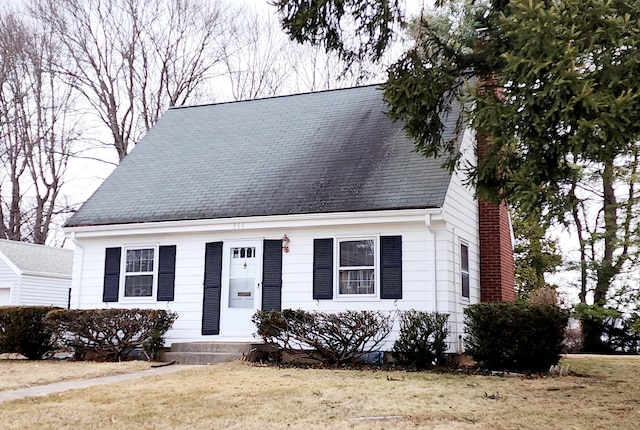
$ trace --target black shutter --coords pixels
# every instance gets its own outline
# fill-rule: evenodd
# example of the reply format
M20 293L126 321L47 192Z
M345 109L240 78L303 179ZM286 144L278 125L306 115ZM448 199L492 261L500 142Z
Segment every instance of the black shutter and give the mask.
M103 302L117 302L119 294L120 267L121 257L121 247L115 248L106 248L105 253L105 267L104 272L103 295Z
M282 244L281 240L264 240L263 263L262 286L262 310L281 310L282 265Z
M205 270L204 279L203 302L202 331L202 335L215 335L219 334L220 326L220 317L222 270L222 258L223 242L206 243L205 258Z
M382 236L380 249L381 255L381 290L380 297L383 299L402 299L402 236Z
M317 300L324 299L333 299L333 278L334 274L333 265L333 239L328 239L314 239L314 245L313 268L313 299Z
M158 276L158 286L157 301L174 301L175 274L176 246L172 245L173 246L160 246L159 249Z

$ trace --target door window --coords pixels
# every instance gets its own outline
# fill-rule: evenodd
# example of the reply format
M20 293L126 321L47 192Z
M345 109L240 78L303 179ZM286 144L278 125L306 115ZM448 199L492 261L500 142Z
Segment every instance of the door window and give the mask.
M231 249L230 275L229 278L229 301L228 306L231 308L254 308L255 280L257 264L256 257L256 247L236 247Z

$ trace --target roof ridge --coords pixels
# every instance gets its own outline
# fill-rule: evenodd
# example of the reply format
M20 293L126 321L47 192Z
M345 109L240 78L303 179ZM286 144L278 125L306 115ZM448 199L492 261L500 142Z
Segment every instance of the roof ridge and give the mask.
M55 247L42 244L37 244L29 242L19 241L7 239L0 239L0 244L4 243L13 245L24 246L29 246L33 247L60 250L64 251L73 252L73 250L68 249Z
M242 103L285 98L292 97L326 93L344 91L364 88L379 87L385 83L380 83L339 88L326 89L315 91L310 91L298 93L284 94L271 96L261 97L253 99L232 100L228 101L207 103L190 105L170 106L167 110L175 110L193 108L216 106Z

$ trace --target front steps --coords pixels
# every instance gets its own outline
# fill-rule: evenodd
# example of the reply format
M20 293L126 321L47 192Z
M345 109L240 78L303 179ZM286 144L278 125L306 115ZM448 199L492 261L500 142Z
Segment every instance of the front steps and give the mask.
M174 361L179 364L198 365L215 364L237 360L240 360L249 355L252 343L242 342L186 342L184 343L173 343L169 351L160 353L162 362L170 362Z

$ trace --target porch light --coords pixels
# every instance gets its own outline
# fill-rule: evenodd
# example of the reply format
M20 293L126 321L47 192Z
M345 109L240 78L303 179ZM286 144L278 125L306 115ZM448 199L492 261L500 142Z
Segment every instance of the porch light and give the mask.
M289 248L290 240L286 234L281 238L282 244L282 248L284 253L289 253Z

